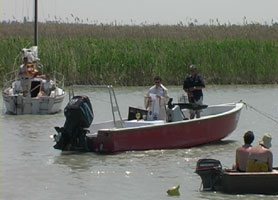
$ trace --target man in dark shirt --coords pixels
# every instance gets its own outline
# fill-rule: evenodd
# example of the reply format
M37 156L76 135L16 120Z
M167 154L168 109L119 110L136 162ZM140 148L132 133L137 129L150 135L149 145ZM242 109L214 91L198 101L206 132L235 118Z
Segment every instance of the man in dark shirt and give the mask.
M203 103L203 94L202 90L205 86L204 80L203 79L201 75L197 73L197 69L195 65L190 65L190 74L185 78L183 86L184 91L187 93L189 103L200 105L204 104ZM190 119L193 119L196 115L196 118L200 118L200 111L202 110L190 110Z

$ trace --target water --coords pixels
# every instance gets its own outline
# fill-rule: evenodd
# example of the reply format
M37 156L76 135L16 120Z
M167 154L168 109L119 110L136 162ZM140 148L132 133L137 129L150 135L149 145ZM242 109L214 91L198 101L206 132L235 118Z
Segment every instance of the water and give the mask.
M172 198L179 199L259 199L277 199L277 196L252 195L229 195L216 192L199 192L201 180L194 172L197 160L201 158L213 158L221 160L223 167L231 167L234 160L235 148L242 144L243 133L248 130L254 130L256 143L265 132L269 132L273 135L272 149L274 156L274 166L278 166L278 161L277 157L278 151L277 123L250 109L243 108L238 127L231 135L220 142L213 144L186 149L153 151L127 152L111 155L100 155L93 153L85 153L63 154L57 150L53 149L53 143L49 136L54 133L54 126L62 126L65 120L63 113L45 116L34 116L29 115L19 116L1 115L1 199L18 200L16 199L41 200L57 199L62 200L88 199L101 200L111 199L116 200L133 199L131 200L166 199ZM215 104L231 102L242 100L272 118L278 118L277 110L278 106L278 86L208 86L204 91L204 104ZM116 88L115 90L123 117L127 116L127 105L138 105L143 106L143 97L148 87L138 88ZM95 121L100 121L108 118L109 112L98 112L96 108L109 108L103 92L86 91L82 91L91 97L95 113ZM179 184L181 197L169 197L166 192L169 188ZM169 94L175 101L182 92L181 88L175 87L169 87Z

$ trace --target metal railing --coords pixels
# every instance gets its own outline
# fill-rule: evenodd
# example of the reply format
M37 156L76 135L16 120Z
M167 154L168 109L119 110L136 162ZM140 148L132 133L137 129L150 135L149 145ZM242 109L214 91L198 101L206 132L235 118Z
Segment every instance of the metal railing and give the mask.
M74 95L74 88L85 88L102 89L107 89L109 94L110 100L111 109L113 118L113 120L115 127L119 128L123 127L123 122L121 114L119 108L116 96L112 85L73 85L69 87L69 101ZM117 124L116 117L116 112L118 116L120 120L119 119L120 124Z
M15 80L20 80L20 78L18 78L18 70L14 70L14 71L8 73L4 75L3 80L3 84L2 91L10 87L12 87L13 82L17 81ZM55 86L63 90L64 92L64 84L65 80L64 75L55 71L49 74L52 81L54 81ZM30 77L30 81L32 78L33 77Z

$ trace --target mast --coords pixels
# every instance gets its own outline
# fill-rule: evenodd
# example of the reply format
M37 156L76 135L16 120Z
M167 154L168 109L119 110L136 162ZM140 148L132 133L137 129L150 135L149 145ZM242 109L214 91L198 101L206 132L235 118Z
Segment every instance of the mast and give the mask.
M35 7L34 5L35 9L35 13L34 24L34 46L38 46L38 0L35 0Z

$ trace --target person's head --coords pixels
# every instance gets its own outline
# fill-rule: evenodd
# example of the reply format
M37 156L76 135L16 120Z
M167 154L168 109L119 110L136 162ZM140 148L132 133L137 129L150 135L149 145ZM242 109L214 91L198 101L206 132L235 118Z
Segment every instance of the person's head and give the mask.
M190 74L193 75L195 75L197 73L197 69L195 65L190 65L189 70L190 70Z
M36 71L35 76L38 76L42 75L42 67L40 65L36 65L35 71L35 73Z
M36 66L38 72L41 73L42 73L42 67L39 65Z
M254 140L254 135L252 131L248 131L244 134L243 139L244 137L244 143L247 144L251 144Z
M50 74L46 74L45 77L46 80L49 81L50 81Z
M161 80L160 76L156 76L155 75L154 80L155 85L159 86L161 82Z
M26 55L23 59L23 63L25 64L28 64L28 57Z
M268 149L271 147L271 142L272 138L270 134L269 133L265 133L261 139L260 138L259 144L263 146Z

